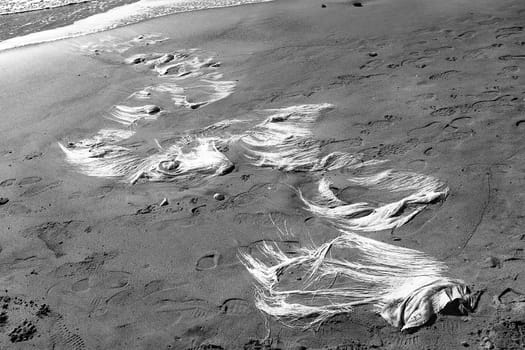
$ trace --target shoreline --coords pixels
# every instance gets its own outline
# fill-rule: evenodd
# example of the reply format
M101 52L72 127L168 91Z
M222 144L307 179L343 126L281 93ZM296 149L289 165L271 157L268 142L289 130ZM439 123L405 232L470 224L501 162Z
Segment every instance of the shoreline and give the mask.
M466 346L520 347L511 339L521 331L519 320L524 316L520 296L508 290L524 290L525 280L520 276L523 246L519 211L523 140L524 77L521 57L523 34L518 25L521 3L510 0L498 5L486 0L466 10L458 2L370 1L359 9L344 1L284 1L176 14L80 37L0 52L0 78L11 83L0 87L2 106L0 153L0 196L10 200L0 208L3 220L0 262L8 296L47 305L51 311L42 318L28 305L10 309L0 344L12 346L9 334L24 317L34 324L40 336L23 341L38 347L150 349L167 348L267 349L414 348L461 349ZM366 203L376 212L405 199L398 213L368 231L353 233L370 240L376 249L391 247L396 254L405 254L407 248L435 274L448 267L447 278L462 279L476 294L476 312L461 316L442 314L411 333L389 325L369 304L332 317L306 332L288 327L258 311L254 278L237 257L264 259L264 245L273 245L295 260L306 250L335 241L334 258L356 259L362 251L353 246L347 256L338 230L331 224L331 209L344 204ZM176 170L184 162L152 167L161 170L131 185L124 182L125 176L88 176L59 149L79 150L92 138L101 130L126 130L101 142L104 147L122 146L141 159L175 151L170 147L197 134L223 142L205 150L212 169L200 166L193 177L183 178ZM399 182L409 174L419 174L404 191L388 190L381 181L363 179L377 168L330 168L320 161L313 170L299 157L280 165L273 149L261 147L257 142L271 136L284 148L300 134L299 143L318 158L338 152L360 156L359 162L383 162L375 166ZM368 210L336 218L358 231ZM265 134L273 121L294 131L296 135ZM213 83L226 81L228 94L198 83L201 76ZM421 183L431 183L427 202L411 193ZM320 286L350 287L354 284L336 276ZM281 280L296 286L301 270L279 276ZM329 189L329 207L315 199ZM220 173L224 157L236 166ZM185 69L174 68L175 57L181 57ZM166 92L169 84L176 84L183 92ZM266 151L263 158L252 160L245 153L259 154ZM93 158L104 160L109 148ZM224 120L238 121L220 128ZM407 9L416 13L407 21ZM321 111L313 118L309 108Z
M62 27L71 24L77 20L89 17L98 13L105 12L112 8L124 5L139 0L110 0L97 5L90 2L85 2L46 9L42 9L22 12L1 14L0 17L2 20L0 24L0 41L2 41L40 31L45 30Z
M149 7L145 6L141 7L142 1L126 0L117 0L118 2L115 6L111 5L103 10L96 11L87 16L82 16L78 17L72 22L68 19L57 26L52 25L52 29L33 32L20 36L14 36L6 39L0 42L0 51L2 51L30 45L37 45L43 43L74 38L77 37L106 31L135 24L157 18L177 14L219 8L228 8L255 4L274 1L272 0L243 0L248 2L237 4L215 4L214 6L208 7L185 9L172 9L167 5L162 6L158 5ZM162 9L168 13L155 14ZM135 18L141 15L146 17L139 19ZM150 14L144 14L141 12L148 12L149 10ZM133 10L133 6L138 7Z

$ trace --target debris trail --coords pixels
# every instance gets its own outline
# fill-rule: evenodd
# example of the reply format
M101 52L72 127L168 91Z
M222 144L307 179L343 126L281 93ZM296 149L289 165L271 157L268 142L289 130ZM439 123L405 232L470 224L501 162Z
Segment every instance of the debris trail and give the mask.
M280 250L278 246L265 243L258 252L239 252L240 259L257 283L256 306L262 311L291 326L309 328L336 314L349 312L357 305L370 304L390 324L406 329L421 326L452 301L457 300L461 311L471 311L474 306L473 298L464 282L446 276L447 269L444 264L418 251L380 242L360 235L355 232L370 232L396 228L404 225L431 203L446 199L449 190L445 183L434 177L405 171L387 170L373 172L369 168L385 161L379 160L364 162L361 154L334 152L322 157L322 143L314 138L312 128L322 112L334 107L329 104L294 106L270 111L275 113L239 138L246 150L246 155L253 165L272 167L284 171L312 172L364 168L366 175L347 178L348 184L399 198L377 203L344 201L333 191L329 179L323 176L319 181L316 195L310 200L298 189L299 197L310 212L325 219L340 230L341 236L325 243L303 247L291 253Z
M333 152L323 157L321 150L322 142L313 138L312 128L322 112L332 109L332 104L319 104L298 105L279 109L271 109L266 111L274 113L261 123L246 132L244 136L240 137L241 144L246 151L246 156L254 166L277 168L283 171L304 171L334 170L345 167L365 165L359 154L355 155L341 152Z
M126 103L113 106L109 112L108 119L121 125L122 129L102 129L95 136L74 142L58 143L66 156L67 161L88 176L120 178L133 184L142 179L152 181L170 181L178 178L191 177L196 181L225 174L233 170L234 164L216 147L228 142L211 135L214 130L220 130L240 121L236 120L213 125L208 128L192 132L184 132L172 137L173 142L164 148L156 141L158 148L152 155L152 149L142 149L123 145L123 141L137 136L139 128L145 123L153 121L172 112L171 107L196 109L230 96L236 86L235 82L223 80L222 74L218 70L220 63L207 53L197 49L183 50L167 53L137 54L126 58L122 55L131 48L153 45L166 39L158 35L150 35L137 38L124 42L102 41L77 48L83 52L108 55L117 55L118 61L128 65L141 65L156 76L158 83L135 92L128 97ZM163 107L150 103L154 101L171 101L172 105ZM150 143L139 140L137 145Z
M467 310L473 309L469 290L462 281L444 277L446 266L421 252L376 241L356 234L350 231L341 231L342 235L322 245L301 248L291 254L286 254L275 245L265 244L260 248L261 258L245 252L240 253L240 259L257 282L256 306L261 310L288 325L309 328L336 314L352 311L354 306L370 304L391 324L406 329L421 326L453 300L460 300Z

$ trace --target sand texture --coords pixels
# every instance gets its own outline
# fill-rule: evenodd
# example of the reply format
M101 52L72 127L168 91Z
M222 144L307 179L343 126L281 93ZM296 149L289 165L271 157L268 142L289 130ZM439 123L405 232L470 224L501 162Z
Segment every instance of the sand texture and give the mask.
M286 0L173 15L91 35L0 52L0 284L0 349L331 349L440 349L523 349L525 345L525 241L523 208L525 107L525 5L522 0L480 1L380 0L359 2L336 0Z

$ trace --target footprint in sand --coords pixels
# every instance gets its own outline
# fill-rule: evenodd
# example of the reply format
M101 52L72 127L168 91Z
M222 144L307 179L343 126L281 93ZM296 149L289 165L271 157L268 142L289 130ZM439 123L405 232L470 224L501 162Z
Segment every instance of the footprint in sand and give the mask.
M376 69L380 67L384 62L382 59L374 59L367 61L367 62L359 67L362 70L367 70Z
M516 55L507 55L499 56L498 59L503 61L520 60L525 60L525 54L520 54Z
M43 184L36 184L28 188L22 193L21 194L22 197L32 197L40 194L55 188L61 185L63 181L56 181L51 183Z
M11 186L15 183L16 179L14 178L9 178L11 179L7 179L0 182L0 187L7 187Z
M394 335L394 343L395 349L417 350L424 349L424 343L421 338L418 334L415 335L400 333Z
M484 20L476 22L481 26L496 24L501 22L502 20L502 19L497 17L494 17Z
M520 70L519 66L513 65L509 66L506 66L501 69L501 73L497 74L500 75L515 75L519 73L520 71Z
M164 289L165 285L165 280L154 280L150 282L149 282L144 286L143 291L143 297L145 297L149 295Z
M26 160L32 160L40 157L44 154L41 152L32 152L32 153L25 155L24 158Z
M20 186L24 186L37 183L41 181L42 179L41 177L37 176L32 176L30 177L26 177L19 181L18 184Z
M427 161L424 159L417 159L413 160L408 163L408 168L412 170L422 171L423 170L427 167Z
M451 127L456 129L470 125L472 122L472 117L464 116L460 117L458 117L451 120L446 126L447 127Z
M433 147L429 147L427 148L423 151L423 153L424 155L429 157L435 155L436 153L436 152Z
M248 251L249 254L252 255L261 249L265 245L275 246L286 254L295 254L299 250L301 246L299 240L285 240L265 239L261 239L252 242L246 246L244 246Z
M438 54L445 50L449 50L453 48L452 46L444 46L440 47L430 48L423 50L423 54L426 55L433 56Z
M525 120L520 120L516 122L515 121L515 126L520 130L525 130Z
M187 321L192 322L196 320L204 320L217 314L217 307L202 299L194 298L188 296L188 292L179 288L172 288L158 291L149 295L142 299L143 303L148 306L149 309L157 313L161 313L165 314L172 313L174 317L181 321Z
M408 131L407 135L411 137L416 137L422 141L426 142L430 141L441 133L443 126L441 122L434 121L425 124L421 127L417 127Z
M463 113L463 114L475 112L479 112L493 109L499 111L505 111L509 109L513 109L517 104L520 98L510 95L503 95L494 99L484 100L480 100L475 102L439 108L430 113L431 116L438 117L444 117L451 116L457 113Z
M89 278L85 278L74 282L71 286L71 290L75 292L81 292L87 290L89 287Z
M429 64L433 63L433 59L430 57L427 56L423 57L411 58L403 60L400 64L402 66L406 66L408 65L413 66L417 68L424 68L428 66Z
M72 331L66 324L63 318L59 318L52 328L51 331L50 341L52 350L53 349L84 350L88 349L82 337Z
M137 293L135 289L133 288L127 288L127 289L119 291L112 295L108 298L106 299L105 304L109 306L113 306L120 307L128 305L134 302L137 298Z
M114 259L118 255L114 252L95 253L87 257L83 260L76 262L71 262L65 263L57 267L53 272L54 278L66 278L73 277L90 275L98 273L102 268L106 261Z
M503 44L499 43L494 43L494 44L466 51L466 53L462 58L466 60L472 59L493 58L497 56L497 51L503 47Z
M435 100L437 96L435 93L422 93L424 94L419 94L415 96L418 99L415 101L428 100ZM413 102L412 100L411 102Z
M75 232L79 232L82 222L78 221L68 221L64 222L50 222L28 228L21 233L26 237L35 238L40 239L46 246L50 250L58 257L65 255L63 248L63 244L74 236Z
M218 266L221 255L217 252L216 251L212 251L205 254L198 259L195 265L196 270L199 271L210 270L214 269Z
M511 27L506 27L498 28L496 31L496 39L499 39L511 37L516 35L520 35L524 30L524 26L513 26Z
M75 307L77 311L90 316L102 316L106 314L113 305L119 307L126 305L133 301L133 289L128 288L115 293L114 289L121 289L127 286L129 273L122 271L105 271L97 268L92 270L84 271L88 276L78 279L72 280L67 277L51 287L47 292L47 297L56 305L67 305L71 307ZM82 274L82 269L79 273Z
M463 32L457 35L458 36L454 39L462 40L465 39L470 39L476 36L477 32L472 30L468 30L468 31Z
M246 300L239 298L231 298L226 300L222 303L220 308L222 313L231 316L241 316L251 314L254 310L250 306L251 304Z
M105 290L119 289L125 287L129 284L131 275L129 272L123 271L104 271L93 278L93 282L94 288Z
M357 123L353 125L363 128L360 133L367 135L372 132L388 128L393 124L403 119L402 117L388 114L381 119L377 120L373 120L366 123Z
M452 77L457 76L460 72L456 70L449 70L442 72L433 74L429 76L429 80L446 80Z

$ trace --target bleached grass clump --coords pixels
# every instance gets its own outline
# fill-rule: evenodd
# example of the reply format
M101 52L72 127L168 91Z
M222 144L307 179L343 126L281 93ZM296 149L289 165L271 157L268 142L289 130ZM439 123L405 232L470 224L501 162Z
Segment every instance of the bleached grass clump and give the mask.
M307 105L298 105L285 108L268 110L274 113L263 122L247 132L240 140L242 145L246 151L246 156L255 166L276 168L285 171L306 171L333 170L350 166L361 166L361 156L340 152L334 152L322 157L321 150L321 142L314 139L312 129L321 112L333 108L332 104L309 104Z
M203 53L196 49L192 49L170 53L137 54L125 59L126 64L143 65L157 73L162 83L146 87L134 93L129 97L142 100L154 97L161 98L166 97L172 101L174 105L190 109L196 109L225 98L232 94L236 85L234 81L222 80L223 75L217 71L221 64L212 57L201 58Z
M299 190L299 196L311 212L326 219L341 231L341 236L322 244L303 247L294 252L284 253L277 245L263 244L259 252L240 252L241 261L257 282L256 306L262 311L288 325L309 328L324 321L334 315L351 311L357 305L373 305L376 311L390 324L405 329L418 327L428 322L431 317L441 311L451 302L457 301L460 312L472 311L475 301L468 288L463 281L446 277L446 265L421 252L381 242L358 235L355 231L375 231L400 227L431 203L446 198L448 191L446 184L434 177L403 171L386 170L378 173L348 179L349 184L367 187L372 191L398 193L402 198L392 203L374 204L364 202L348 203L338 198L332 189L330 181L323 177L319 182L317 192L313 199L307 200Z
M172 53L159 53L137 54L122 60L127 64L144 66L158 76L158 84L146 87L128 96L127 103L113 106L107 118L124 126L126 129L101 130L96 136L65 145L58 143L66 155L67 161L89 176L110 177L119 177L131 183L144 179L151 181L169 181L179 178L191 178L197 180L225 174L233 169L233 164L224 154L217 150L216 144L228 143L230 141L207 136L214 130L228 127L228 122L219 123L209 129L177 136L175 143L164 149L158 144L160 151L152 155L146 155L142 152L121 145L121 141L132 136L135 132L128 129L132 127L138 129L140 121L154 121L160 116L170 111L153 104L145 104L147 100L164 101L171 100L175 106L195 109L229 96L235 88L235 82L222 80L223 76L217 69L221 65L210 57L201 58L203 53L196 48ZM102 42L81 48L85 50L112 52L120 54L135 46L153 44L163 40L157 36L142 36L123 43Z
M82 172L89 176L104 177L121 177L126 175L130 167L133 167L137 160L133 155L130 149L118 145L118 143L133 136L134 132L129 130L109 129L102 129L94 137L83 139L75 143L71 142L65 146L61 143L58 144L66 155L67 161L78 168Z
M319 183L317 196L310 200L305 198L303 193L299 191L299 196L309 211L321 217L329 219L339 227L359 231L376 231L397 228L405 224L432 202L446 198L449 188L441 181L433 177L410 172L387 170L379 173L367 176L348 178L349 183L366 187L372 190L395 192L410 192L402 198L390 203L383 203L378 205L364 202L347 203L339 199L331 189L328 179L322 179Z
M291 326L311 327L334 315L352 311L354 306L370 304L391 324L405 329L421 326L453 300L459 300L467 309L472 308L472 300L467 287L460 281L444 277L446 267L441 263L420 252L380 242L357 235L350 231L343 231L341 236L321 245L301 248L292 254L286 254L276 246L267 244L262 245L259 257L246 252L240 252L241 261L258 283L256 302L257 308Z
M109 119L113 120L117 122L126 126L130 126L134 124L140 120L156 120L161 113L161 109L157 106L153 105L147 105L135 107L124 106L122 105L118 105L113 108L110 114Z
M114 137L119 130L103 130L93 138L82 140L76 143L72 143L67 147L59 143L59 145L66 155L68 162L87 175L101 177L119 177L133 184L140 179L151 181L169 181L183 177L192 176L197 180L225 174L233 170L234 165L224 154L217 150L216 145L220 140L213 138L203 138L181 137L179 141L155 154L142 158L138 153L116 144L124 138Z
M204 75L203 68L216 68L220 66L220 63L214 61L213 57L202 58L194 55L196 50L190 50L190 51L175 53L173 55L174 59L166 62L166 60L157 62L153 61L146 61L146 64L151 66L160 75L172 75L176 77L193 77L197 75Z
M202 107L214 102L224 99L233 93L236 83L232 81L219 81L204 79L200 79L198 82L183 89L183 94L176 93L176 89L172 95L171 98L175 105L190 109L194 109Z
M216 143L221 141L215 138L197 138L189 142L183 141L179 143L175 143L159 153L148 157L140 162L136 169L132 169L127 177L130 182L134 183L141 179L146 179L150 181L169 181L178 178L188 176L199 178L206 178L223 175L232 171L234 167L233 163L222 153L217 149Z

